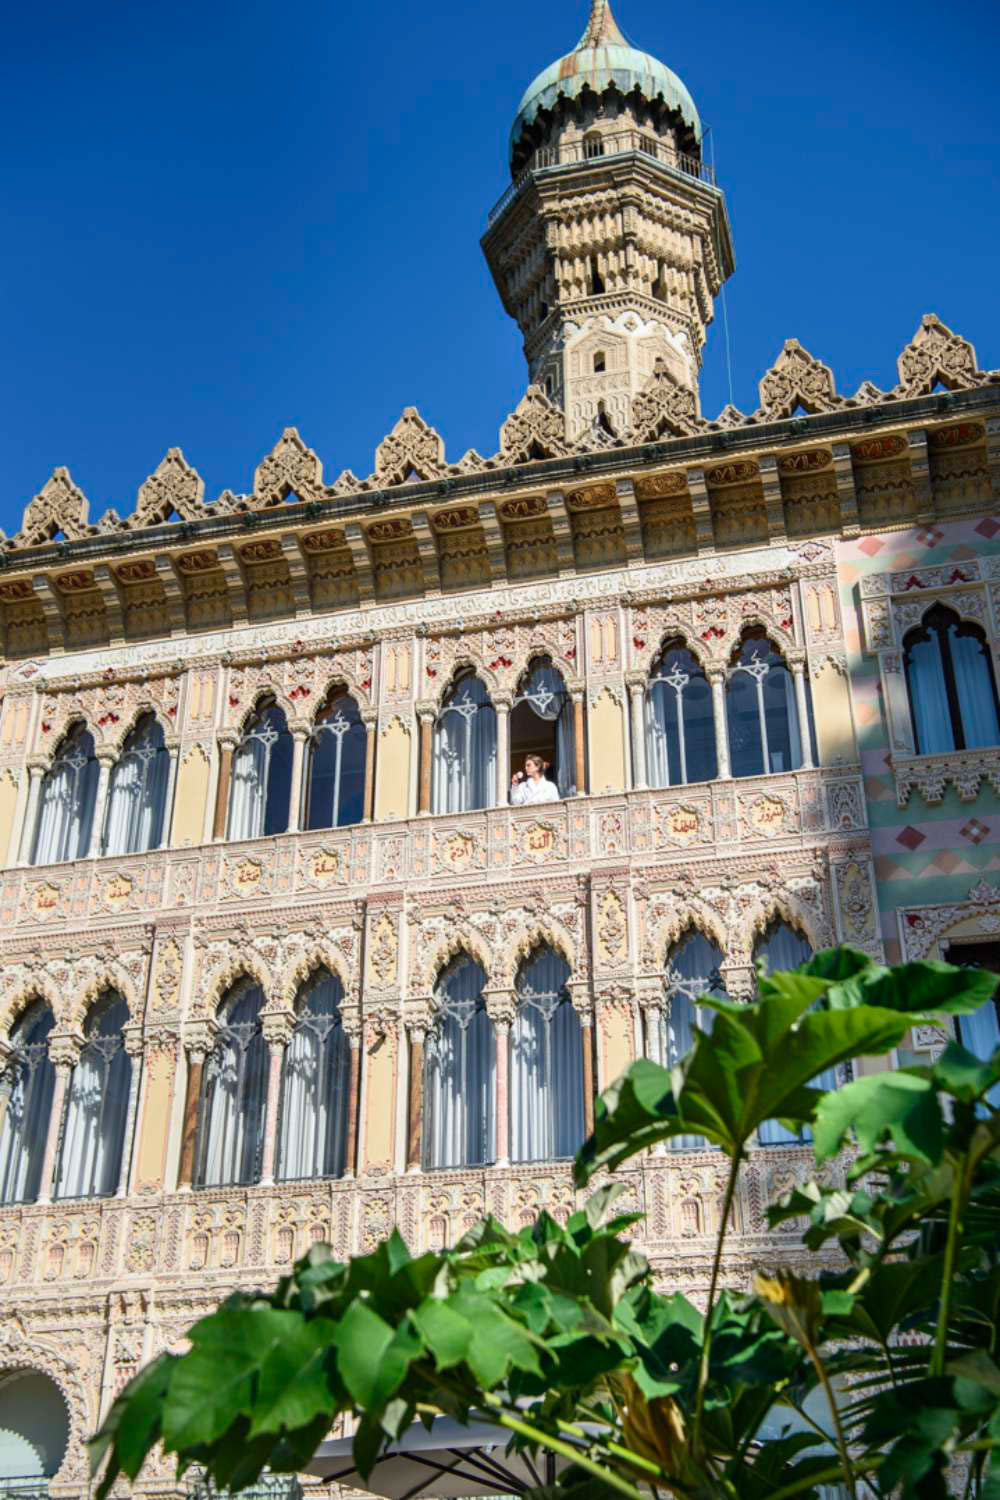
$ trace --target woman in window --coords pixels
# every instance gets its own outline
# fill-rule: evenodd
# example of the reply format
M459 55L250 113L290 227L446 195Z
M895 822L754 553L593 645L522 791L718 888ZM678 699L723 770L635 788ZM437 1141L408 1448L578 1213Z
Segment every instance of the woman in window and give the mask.
M120 996L110 991L99 999L87 1019L85 1044L70 1081L56 1196L66 1198L112 1195L118 1187L124 1143L132 1065L123 1043L123 1029L128 1020L128 1006Z
M367 734L354 697L339 692L332 695L320 712L311 736L305 815L302 825L307 829L323 829L357 824L362 820L365 777Z
M424 1165L426 1169L483 1165L493 1161L496 1138L495 1105L495 1032L486 1010L482 992L487 977L479 963L461 954L443 971L436 991L437 1009L436 1023L427 1040L425 1076Z
M755 629L746 633L729 669L727 684L727 713L732 774L735 778L792 770L802 765L801 732L793 678L780 654L762 631Z
M696 1030L711 1033L715 1012L694 1002L707 995L723 997L725 992L721 975L722 953L717 945L699 932L690 932L671 949L664 975L665 1005L659 1016L658 1035L654 1040L662 1067L673 1068L694 1046ZM707 1143L701 1135L686 1134L670 1138L668 1145L674 1149L704 1149Z
M795 970L813 957L812 946L805 937L783 920L775 919L754 948L754 961L762 961L767 973ZM761 1125L758 1134L760 1144L798 1144L812 1139L812 1132L807 1126L798 1134L790 1132L776 1120L768 1120ZM836 1066L825 1070L810 1081L810 1086L825 1091L836 1089L840 1081Z
M961 621L953 611L938 603L927 612L920 626L906 635L904 642L904 663L918 751L921 755L1000 745L1000 701L985 635L977 625Z
M251 980L240 981L220 1009L221 1026L212 1055L206 1064L201 1106L197 1185L214 1186L254 1183L259 1178L266 1102L268 1054L261 1027L260 1014L264 1001L262 988Z
M53 1013L43 1001L35 1001L22 1015L11 1035L11 1054L5 1070L10 1092L0 1131L0 1204L34 1202L39 1193L43 1160L54 1094L55 1074L48 1053L48 1037L54 1026Z
M555 783L547 777L548 766L540 755L530 754L525 758L524 771L514 773L511 779L510 801L514 805L528 805L559 800L559 790Z
M573 704L562 677L547 655L533 658L518 686L510 717L510 744L512 756L529 755L544 762L546 771L553 767L551 777L560 798L576 795L576 748ZM556 800L547 795L519 800ZM525 761L525 781L531 775Z
M277 1176L283 1180L340 1177L345 1172L350 1070L350 1047L341 1022L342 987L339 980L324 969L313 976L300 995L296 1028L284 1059L281 1119Z
M512 1161L519 1162L554 1160L572 1157L584 1138L583 1065L581 1027L567 987L570 968L562 956L546 945L531 955L521 967L516 986L518 1007L511 1035L510 1101Z
M89 853L99 775L93 737L84 724L77 724L67 735L55 755L50 769L43 780L31 862L37 865L84 858Z
M111 774L104 838L104 853L110 855L130 854L158 848L162 841L169 768L169 755L165 747L163 729L153 714L143 715L125 742L122 754Z
M229 818L229 839L248 839L284 832L288 826L293 746L285 715L273 698L265 698L250 720L234 758Z
M645 702L646 716L647 776L650 787L661 787L711 780L718 774L711 688L700 665L680 638L667 643L652 668Z
M496 790L496 714L483 683L473 672L465 672L458 678L445 701L435 724L432 762L433 810L437 813L459 812L494 806Z

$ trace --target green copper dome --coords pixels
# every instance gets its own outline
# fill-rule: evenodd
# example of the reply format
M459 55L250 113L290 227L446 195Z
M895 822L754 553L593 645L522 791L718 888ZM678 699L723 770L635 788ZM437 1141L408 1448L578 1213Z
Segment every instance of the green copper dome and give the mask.
M612 16L608 0L594 0L588 27L575 50L553 63L536 77L523 96L511 133L511 154L525 129L541 111L553 108L559 97L576 98L586 87L599 95L613 85L623 96L635 91L651 102L661 99L667 108L677 111L700 143L702 131L699 116L689 92L675 73L654 57L629 46Z

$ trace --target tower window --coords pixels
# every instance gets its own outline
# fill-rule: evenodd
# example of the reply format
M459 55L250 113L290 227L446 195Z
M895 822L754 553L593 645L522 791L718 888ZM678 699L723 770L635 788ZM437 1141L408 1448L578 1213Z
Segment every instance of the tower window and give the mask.
M599 133L593 132L584 137L584 155L586 159L591 159L603 156L604 152L604 147L602 139Z
M550 398L553 394L554 386L552 375L547 375L545 378L545 389L546 393Z
M666 301L666 266L664 260L659 260L657 264L657 275L651 290L654 298L661 301Z
M592 256L590 264L590 280L591 284L590 289L591 295L595 295L603 293L605 289L604 281L600 274L596 256Z
M606 369L606 356L604 351L595 351L593 358L593 365L594 373L604 373Z

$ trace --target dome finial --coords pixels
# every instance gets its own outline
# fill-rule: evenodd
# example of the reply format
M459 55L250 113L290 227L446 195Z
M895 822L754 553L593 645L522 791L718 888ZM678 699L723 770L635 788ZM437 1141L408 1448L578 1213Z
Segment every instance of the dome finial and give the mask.
M628 45L612 14L609 0L592 0L591 10L587 28L578 46L577 50L608 45Z

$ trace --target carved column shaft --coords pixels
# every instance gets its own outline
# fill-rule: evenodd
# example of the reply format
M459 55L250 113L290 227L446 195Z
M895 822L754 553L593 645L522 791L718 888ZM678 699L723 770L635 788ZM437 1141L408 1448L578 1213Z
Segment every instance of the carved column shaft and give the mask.
M793 662L792 669L799 723L799 731L802 769L812 769L814 764L813 760L805 676L805 667L803 662Z
M583 1076L584 1131L585 1137L589 1137L594 1129L595 1088L593 1046L593 1030L591 1016L581 1016L581 1032Z
M138 1036L134 1047L130 1041L126 1049L130 1056L131 1068L123 1146L116 1196L120 1198L127 1196L131 1166L135 1145L137 1111L140 1083L142 1072L142 1057L141 1036Z
M180 1159L178 1171L178 1188L183 1189L192 1187L195 1164L195 1154L205 1055L199 1052L190 1052L189 1057L182 1129Z
M294 730L293 735L293 754L289 796L288 832L298 831L300 827L303 801L302 788L306 740L306 733L302 730Z
M510 704L502 699L494 698L496 718L497 740L495 805L499 807L506 806L509 800L510 760L509 735L510 715Z
M29 785L27 803L18 846L11 845L18 848L18 862L28 863L31 857L35 831L37 823L38 807L41 785L44 775L44 767L32 765L29 769Z
M219 746L219 770L217 786L213 827L213 839L220 840L225 839L233 756L233 746L225 744Z
M72 1065L64 1060L54 1063L55 1082L41 1171L38 1203L51 1203L53 1189L53 1180L67 1090L72 1070Z
M101 852L110 776L112 763L110 758L102 754L99 758L99 776L95 802L88 855L91 859L98 857Z
M167 847L171 846L172 836L174 805L180 753L179 745L174 745L169 751L168 774L166 792L164 803L163 823L160 838L160 847Z
M631 682L629 686L631 713L631 729L633 760L633 787L638 790L645 789L647 785L647 775L644 712L645 684L641 682Z
M587 793L586 778L586 766L585 715L583 694L573 694L575 765L575 775L577 795L583 796Z
M261 1172L261 1185L271 1185L274 1181L277 1146L277 1131L282 1069L286 1043L283 1037L279 1039L269 1039L269 1062Z
M727 779L731 777L726 713L724 673L720 670L710 673L717 761L717 779Z
M419 714L419 791L418 814L429 814L431 809L431 771L433 719L429 714Z
M350 1040L348 1092L348 1109L344 1176L352 1177L356 1174L360 1084L360 1035L350 1035Z
M365 772L363 810L363 820L370 823L374 817L374 774L376 731L376 726L374 716L365 719L366 737Z
M506 1021L498 1021L494 1023L496 1049L495 1097L496 1119L496 1166L507 1167L510 1161L509 1059L510 1053L510 1024Z
M422 1163L422 1128L424 1081L424 1031L414 1029L410 1035L409 1100L407 1150L407 1171L418 1171Z

